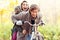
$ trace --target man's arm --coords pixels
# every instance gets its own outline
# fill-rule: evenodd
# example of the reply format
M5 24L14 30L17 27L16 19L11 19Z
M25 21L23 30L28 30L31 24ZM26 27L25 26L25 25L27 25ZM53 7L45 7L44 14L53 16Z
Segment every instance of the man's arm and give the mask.
M39 25L41 26L45 25L45 24L42 19L42 15L41 14L37 16L39 16Z
M41 20L40 19L39 26L42 26L46 24Z

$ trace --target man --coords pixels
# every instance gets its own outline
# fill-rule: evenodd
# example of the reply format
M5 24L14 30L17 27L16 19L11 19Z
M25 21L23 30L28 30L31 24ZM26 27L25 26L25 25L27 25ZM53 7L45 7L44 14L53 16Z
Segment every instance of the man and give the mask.
M39 24L42 25L44 24L41 19L41 15L40 17L39 12L40 11L38 6L36 4L32 4L30 8L28 13L25 15L20 15L20 14L13 16L15 19L15 20L18 19L20 21L16 21L16 25L22 25L20 26L22 29L23 30L19 33L18 31L17 40L29 40L30 40L31 36L30 34L32 33L32 26L31 26L27 23L23 23L26 21L30 22L32 24L36 23L37 24L41 23ZM44 38L40 36L42 35L38 36L42 38L39 38L42 40ZM25 39L20 39L24 37L25 37ZM22 33L23 35L24 36L21 35ZM26 37L26 35L27 35L27 36ZM28 37L28 35L29 35L29 36ZM27 38L28 39L26 39L26 38Z

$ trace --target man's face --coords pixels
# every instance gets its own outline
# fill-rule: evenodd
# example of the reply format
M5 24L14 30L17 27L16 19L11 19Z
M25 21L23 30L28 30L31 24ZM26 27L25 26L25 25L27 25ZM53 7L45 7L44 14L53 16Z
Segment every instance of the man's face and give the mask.
M22 5L22 9L25 10L29 9L28 8L28 6L27 2L24 2Z
M31 11L31 15L32 17L36 17L38 13L38 10L36 9Z

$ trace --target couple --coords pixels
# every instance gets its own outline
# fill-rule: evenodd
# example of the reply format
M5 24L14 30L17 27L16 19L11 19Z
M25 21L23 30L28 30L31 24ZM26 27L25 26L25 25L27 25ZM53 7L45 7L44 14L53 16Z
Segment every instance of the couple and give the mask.
M13 37L12 35L12 40L30 40L31 38L32 30L32 26L31 26L27 23L23 23L26 21L30 22L32 24L36 23L37 24L41 23L39 24L42 25L44 24L41 19L41 17L39 13L39 11L40 11L38 6L36 4L32 4L30 7L28 12L26 11L18 12L20 13L16 15L14 15L12 16L12 20L14 24L15 24L13 30L14 28L13 34L12 32ZM42 37L39 33L38 35L40 40L42 40L43 36ZM26 3L25 4L28 2L24 2L22 4ZM26 10L26 7L24 9ZM24 5L26 6L28 5ZM22 6L22 5L21 4L21 6ZM14 37L15 37L15 38L14 39Z

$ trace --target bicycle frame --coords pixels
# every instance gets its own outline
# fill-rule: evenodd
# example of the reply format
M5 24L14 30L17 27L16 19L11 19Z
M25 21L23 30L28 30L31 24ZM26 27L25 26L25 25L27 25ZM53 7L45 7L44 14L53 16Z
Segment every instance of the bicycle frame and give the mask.
M38 40L38 38L36 34L37 34L37 29L36 22L33 27L34 27L34 31L32 33L31 40L34 40L32 39L37 40Z

